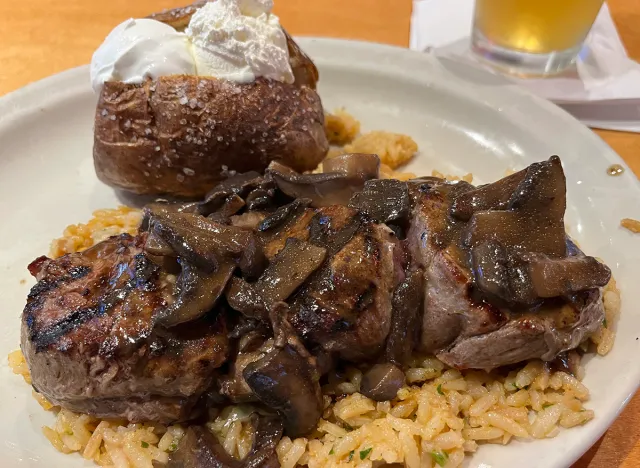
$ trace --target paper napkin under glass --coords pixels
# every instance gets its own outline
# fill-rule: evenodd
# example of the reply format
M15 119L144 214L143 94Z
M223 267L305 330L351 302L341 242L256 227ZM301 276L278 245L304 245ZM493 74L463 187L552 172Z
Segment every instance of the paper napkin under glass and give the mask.
M640 133L640 64L630 59L618 34L605 2L585 42L575 66L559 75L550 78L530 79L511 78L520 85L541 96L554 102L591 127ZM474 0L414 0L411 25L410 48L459 60L475 62L483 66L470 51L470 37L473 19Z

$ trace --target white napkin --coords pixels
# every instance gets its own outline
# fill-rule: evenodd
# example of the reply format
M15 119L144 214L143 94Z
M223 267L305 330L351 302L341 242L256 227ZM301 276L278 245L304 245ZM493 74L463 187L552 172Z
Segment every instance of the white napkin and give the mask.
M537 79L511 79L537 94L554 102L591 127L636 132L640 133L640 64L629 59L611 17L608 7L605 2L586 40L575 67L553 78ZM437 55L479 63L469 50L470 34L472 26L474 0L414 0L411 24L410 49L431 52Z

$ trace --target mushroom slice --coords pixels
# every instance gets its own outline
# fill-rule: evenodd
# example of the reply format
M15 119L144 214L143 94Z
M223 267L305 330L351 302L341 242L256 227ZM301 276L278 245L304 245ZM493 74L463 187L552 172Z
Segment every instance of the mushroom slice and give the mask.
M258 361L274 349L272 339L266 340L261 334L254 331L243 335L239 341L237 353L229 364L229 373L219 379L220 395L224 396L234 403L240 403L255 402L257 400L251 389L247 384L243 376L244 369L252 362Z
M399 365L406 364L410 357L417 340L420 327L420 320L422 308L422 301L424 277L423 271L417 269L412 271L402 283L396 287L392 299L392 310L391 327L386 345L385 355L386 361Z
M505 210L513 194L525 177L528 169L525 169L508 176L493 183L484 185L477 188L460 194L453 202L450 211L451 215L460 220L468 221L474 213L481 211L492 210Z
M335 254L341 250L356 234L363 226L364 220L354 210L354 215L341 229L334 229L331 224L331 218L326 216L321 212L316 213L311 220L309 227L309 241L316 245L321 246L327 249L330 256Z
M410 209L410 204L408 187L406 182L390 179L369 180L365 182L363 190L353 195L349 203L349 207L356 209L377 223L404 222L408 220Z
M175 300L154 318L155 324L166 327L171 327L200 318L212 309L225 288L237 264L248 277L258 277L264 267L265 259L257 240L252 232L237 227L221 225L196 214L173 211L169 205L154 204L145 207L149 233L145 247L146 252L157 262L163 261L168 264L177 260L181 269L175 288Z
M254 287L268 307L277 302L286 300L324 261L326 254L326 249L294 238L288 238L284 247L273 259L260 278L254 283Z
M304 174L300 174L277 162L272 162L267 169L267 173L271 176L280 190L285 194L293 198L307 198L311 200L311 207L321 207L339 204L346 205L353 194L362 189L366 180L376 178L378 174L369 170L371 155L366 155L362 160L368 162L360 169L355 162L350 163L344 162L341 167L345 170L331 172ZM363 155L350 155L354 160Z
M488 210L474 212L470 219L464 239L466 244L472 247L482 242L493 240L501 244L508 249L514 249L520 252L535 252L559 258L565 257L567 253L565 237L564 216L566 205L566 182L559 158L555 155L547 161L533 164L526 169L526 174L509 199L505 210Z
M198 319L203 316L213 308L226 286L235 268L233 264L220 264L215 272L211 273L201 270L187 262L181 262L182 270L176 282L176 300L155 317L155 324L168 328Z
M311 432L315 427L322 414L323 408L323 402L316 369L311 362L300 355L294 348L287 344L281 349L275 349L260 360L248 364L243 373L245 380L258 399L267 406L277 411L283 416L286 434L292 438L305 435Z
M257 172L253 171L237 174L223 181L213 188L205 197L203 201L198 204L198 212L203 215L208 215L220 209L228 198L233 195L243 198L248 195L250 191L256 188L265 182L264 177Z
M144 251L147 257L154 263L169 273L178 275L180 271L180 267L177 261L177 256L171 246L167 243L159 236L153 232L148 232L144 247Z
M354 177L359 177L365 180L375 179L379 178L380 158L374 154L354 153L349 153L326 159L322 163L323 173L330 173L337 172L347 174Z
M587 257L582 254L563 258L551 258L541 253L516 253L507 249L497 241L488 241L476 245L471 252L473 273L476 285L490 300L501 299L509 304L532 305L538 300L570 295L581 291L606 286L611 276L611 272L609 268L592 257Z
M286 300L295 290L299 288L314 271L320 267L326 256L326 249L294 238L288 238L284 247L273 259L256 282L248 283L242 278L233 278L226 294L227 300L232 308L249 317L266 319L268 316L267 312L274 304Z
M173 250L170 245L166 242L155 232L151 231L148 234L144 247L144 251L148 254L152 256L170 256L175 255Z
M538 297L546 298L556 297L598 287L604 287L609 281L611 277L611 270L591 256L577 256L560 259L553 259L540 254L530 254L525 256L528 264L528 272L533 290Z
M215 212L208 214L207 218L220 223L225 223L229 222L230 217L237 213L245 207L245 202L242 198L235 194L232 194L224 199L223 203Z
M262 210L270 208L274 203L274 189L256 188L247 195L245 199L247 208L249 211L258 210Z
M509 261L507 253L502 244L491 239L490 241L480 242L471 249L471 264L476 286L490 299L499 298L506 300L510 297L510 292Z
M219 263L224 263L226 259L237 259L241 257L253 239L253 233L244 229L220 224L196 214L175 212L163 205L156 204L145 207L145 211L149 214L149 230L172 248L177 256L182 258L205 270L213 271Z
M251 418L251 422L254 429L254 439L251 450L244 459L238 460L229 455L213 434L205 426L190 426L180 441L176 450L170 456L166 468L275 468L279 466L276 447L282 436L283 424L278 418L267 416L258 417L255 413Z
M257 228L261 232L265 232L273 230L287 224L287 223L301 215L307 207L311 204L311 200L304 198L298 198L292 202L279 208L272 214L261 221Z
M247 317L267 320L268 316L266 307L262 298L253 285L238 277L233 277L226 292L226 298L231 308L238 311Z
M376 401L388 401L396 398L398 390L400 390L405 382L405 374L398 367L391 363L383 363L375 365L367 372L362 377L360 392L364 395Z
M264 271L267 265L267 260L262 245L255 236L252 236L245 250L240 257L238 264L243 276L248 280L252 281L258 278Z

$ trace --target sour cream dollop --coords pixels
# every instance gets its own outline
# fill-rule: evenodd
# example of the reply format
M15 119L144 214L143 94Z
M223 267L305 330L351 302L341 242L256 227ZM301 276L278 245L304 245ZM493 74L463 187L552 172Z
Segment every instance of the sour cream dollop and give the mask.
M155 79L161 76L186 74L191 75L197 73L189 39L185 34L177 32L174 28L159 21L148 19L128 19L113 29L93 55L90 69L92 86L95 91L99 92L106 81L121 81L127 83L141 83L146 79Z
M278 17L272 13L273 0L217 0L206 4L193 14L185 33L178 32L170 26L155 20L145 19L130 19L117 26L94 53L91 65L91 78L94 91L99 92L106 81L119 81L138 84L147 79L155 79L161 76L186 74L190 75L209 76L241 83L253 82L258 76L292 84L294 77L289 61L288 45Z

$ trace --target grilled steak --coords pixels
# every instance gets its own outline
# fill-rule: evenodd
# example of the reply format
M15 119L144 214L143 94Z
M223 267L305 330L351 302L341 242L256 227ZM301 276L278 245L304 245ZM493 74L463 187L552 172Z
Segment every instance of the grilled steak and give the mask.
M315 210L307 209L269 240L264 248L268 256L272 256L281 249L286 238L293 237L327 249L327 260L291 299L291 323L301 337L312 344L321 346L324 350L336 353L346 360L358 360L372 356L379 352L384 344L390 328L392 295L396 285L404 279L400 258L402 251L400 243L391 230L384 225L374 223L359 216L355 210L341 205L334 205Z
M172 301L172 277L151 262L142 252L145 236L134 237L123 235L107 240L84 252L67 255L55 260L41 258L30 264L30 271L38 280L29 295L22 319L21 347L31 370L33 387L52 402L74 411L87 413L104 418L125 418L131 421L170 422L190 418L196 401L209 385L216 370L227 358L227 336L223 319L204 320L163 331L154 331L152 325L155 315Z
M512 201L530 188L523 185L535 170L562 172L558 162L553 158L548 162L493 184L476 189L467 183L452 184L434 180L416 182L412 188L414 206L407 238L413 261L425 271L425 292L420 347L421 351L433 353L446 364L459 368L479 368L490 369L534 358L553 360L559 353L574 348L599 326L604 316L600 288L608 281L610 273L606 267L581 252L565 238L563 225L560 231L562 249L558 252L557 232L553 231L554 202L559 204L560 220L564 214L564 176L556 178L555 196L540 195L551 176L543 179L534 172L535 191L527 195L530 199ZM527 217L542 216L535 221L544 226L547 222L548 230L541 233L517 229L520 222L518 208L537 197L543 200L536 213L526 213ZM493 216L500 221L482 233L486 238L471 244L480 222L474 218L474 208L486 220ZM515 234L518 242L512 249L512 257L502 257L504 246ZM529 253L529 249L547 249L545 255ZM534 288L536 277L527 277L533 271L542 278ZM479 252L485 255L483 262L478 262L473 256ZM512 277L527 278L522 284L515 284ZM549 273L551 266L561 271L554 277ZM538 258L540 268L534 271L531 266ZM542 207L552 213L543 220ZM580 275L590 276L582 283ZM573 277L565 276L570 271Z
M423 352L436 352L453 343L456 338L483 334L497 329L506 322L506 318L499 309L486 302L477 302L470 299L469 290L472 280L471 274L460 258L463 253L453 243L454 229L447 223L448 211L455 196L459 193L472 188L469 184L450 185L442 181L431 181L416 187L416 203L407 237L413 261L425 271L425 293L420 348Z
M483 334L472 335L461 333L452 344L437 354L438 358L450 366L461 368L472 368L491 369L499 366L537 358L552 362L561 352L576 348L585 339L597 329L605 316L600 289L593 289L570 298L568 302L534 313L513 314L501 327Z
M362 392L374 400L391 400L406 381L403 371L415 346L454 367L490 369L534 358L550 361L578 345L597 328L604 315L601 287L609 281L610 270L592 257L585 256L564 234L565 181L559 159L555 157L483 187L429 177L406 182L375 179L378 163L376 156L347 155L328 163L329 173L303 175L273 163L265 176L254 174L235 175L217 187L200 203L147 205L141 235L113 237L86 251L57 259L39 258L28 267L38 282L29 295L22 322L22 345L35 388L56 405L101 417L166 423L195 417L199 400L217 406L227 401L260 403L279 413L291 438L310 432L323 412L319 378L339 361L375 363L363 376Z

